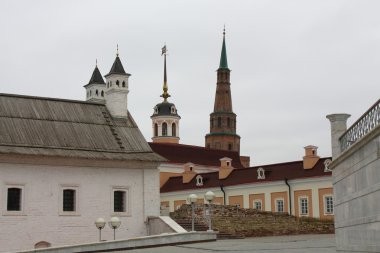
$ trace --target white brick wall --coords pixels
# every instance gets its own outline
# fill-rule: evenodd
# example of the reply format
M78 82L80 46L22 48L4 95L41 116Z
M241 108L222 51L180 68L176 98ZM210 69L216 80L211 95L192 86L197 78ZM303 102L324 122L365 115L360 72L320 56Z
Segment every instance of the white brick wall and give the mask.
M50 242L52 246L56 246L80 243L94 242L98 241L98 231L94 224L95 220L101 216L108 222L112 216L112 186L118 186L129 187L129 200L131 215L121 217L121 226L116 232L116 238L119 239L146 235L146 228L144 222L144 214L153 215L159 214L159 201L158 170L151 169L115 168L100 168L80 167L12 164L0 163L0 187L1 191L0 200L0 239L1 251L12 251L33 248L35 243L42 241ZM24 215L7 215L6 208L7 185L24 185ZM62 192L61 185L69 185L78 187L78 215L66 216L60 215L61 197ZM113 239L113 232L107 225L102 231L102 239L109 240ZM150 197L144 199L144 195Z

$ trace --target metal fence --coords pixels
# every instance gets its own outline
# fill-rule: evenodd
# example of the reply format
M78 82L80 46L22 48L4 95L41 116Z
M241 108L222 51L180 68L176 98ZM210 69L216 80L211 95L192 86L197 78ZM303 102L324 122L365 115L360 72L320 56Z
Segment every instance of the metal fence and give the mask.
M359 140L373 129L380 124L380 99L370 108L340 137L341 152L342 152L349 148L353 144Z

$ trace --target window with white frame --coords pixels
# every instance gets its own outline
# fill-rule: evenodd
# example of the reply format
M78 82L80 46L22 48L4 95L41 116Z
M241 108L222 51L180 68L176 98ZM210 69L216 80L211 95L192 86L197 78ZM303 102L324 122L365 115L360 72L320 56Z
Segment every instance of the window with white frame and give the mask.
M258 199L256 200L254 200L253 203L253 208L260 211L262 210L262 201Z
M128 199L128 188L124 187L115 187L114 186L112 195L113 203L112 209L114 213L117 213L123 215L127 215L129 210Z
M9 187L7 190L7 211L22 211L22 188L18 187Z
M200 175L199 174L196 178L196 186L203 186L203 177Z
M308 198L306 197L300 197L299 200L300 210L299 212L300 216L304 216L308 215L309 211L308 206Z
M331 195L325 195L324 198L324 211L325 215L329 215L333 214L334 210L333 203L333 196Z
M61 185L61 190L59 200L60 201L59 212L60 215L79 215L78 194L79 189L78 186L74 185Z
M276 199L275 203L276 207L276 209L275 207L276 212L284 212L284 199Z
M2 201L3 201L0 205L3 209L3 215L25 215L25 185L17 184L18 185L14 184L10 185L6 185L4 191L3 189Z
M64 189L63 192L63 212L75 212L76 210L76 190L74 189Z

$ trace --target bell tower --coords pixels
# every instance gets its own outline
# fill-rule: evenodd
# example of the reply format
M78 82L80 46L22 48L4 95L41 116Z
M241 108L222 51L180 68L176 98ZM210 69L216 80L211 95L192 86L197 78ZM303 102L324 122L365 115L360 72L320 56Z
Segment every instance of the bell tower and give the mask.
M170 96L168 92L167 75L166 61L167 51L166 44L162 49L162 55L164 55L164 74L163 93L161 96L164 100L160 103L155 106L153 114L151 117L152 121L153 136L152 138L153 142L166 143L179 143L179 121L181 117L178 115L177 110L174 104L167 101Z
M230 76L231 71L228 66L225 37L225 28L223 31L223 40L220 61L219 67L217 71L217 80L214 107L214 111L210 115L210 133L205 136L205 140L206 148L237 151L240 152L240 136L236 134L236 115L232 109L232 104Z

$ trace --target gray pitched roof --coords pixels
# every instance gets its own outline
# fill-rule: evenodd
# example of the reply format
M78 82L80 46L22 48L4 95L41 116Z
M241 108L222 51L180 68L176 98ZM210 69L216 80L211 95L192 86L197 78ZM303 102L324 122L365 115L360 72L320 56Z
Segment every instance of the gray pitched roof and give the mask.
M50 156L73 157L95 159L135 160L146 161L163 161L164 159L153 152L144 138L130 114L127 119L120 119L112 118L105 105L89 102L38 97L4 94L0 94L0 154L17 154Z
M96 66L94 70L90 80L88 84L105 84L104 80L97 66Z
M112 66L110 71L106 76L106 77L112 74L129 75L131 74L126 73L124 69L120 59L119 56L117 56Z

